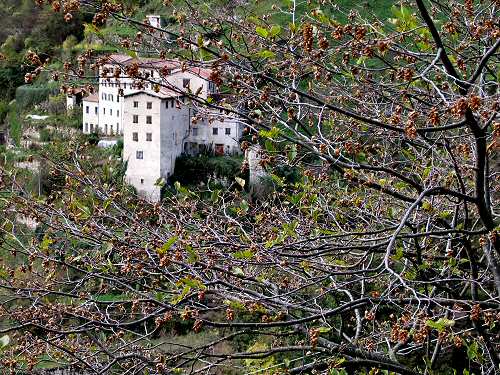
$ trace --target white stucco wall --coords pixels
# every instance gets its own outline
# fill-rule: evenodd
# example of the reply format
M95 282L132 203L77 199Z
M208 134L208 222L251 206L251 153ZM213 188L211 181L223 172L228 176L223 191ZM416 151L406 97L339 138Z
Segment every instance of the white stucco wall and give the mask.
M161 110L161 143L162 141L160 160L162 177L166 179L174 173L176 159L183 151L184 143L189 135L190 119L190 115L191 109L183 105L178 108L170 102L167 109L166 102L164 100Z
M83 133L87 134L91 133L97 129L99 122L99 103L92 101L86 101L84 98L82 108L83 106ZM86 112L88 107L88 113ZM97 113L95 112L97 108Z
M184 79L189 79L189 86L192 93L196 93L201 86L201 90L198 95L203 98L207 98L208 94L212 91L208 80L197 75L193 73L188 70L186 71L178 70L174 70L171 75L166 78L168 82L182 90L186 90L183 86Z
M66 98L66 108L69 110L73 109L76 104L76 97L67 95Z
M173 99L161 99L144 93L124 97L124 116L123 120L124 126L123 130L124 142L123 159L128 162L126 176L126 181L137 189L138 194L152 201L159 201L161 188L155 184L159 178L167 179L173 174L176 158L182 153L183 141L187 133L189 125L189 109L183 106L179 109L172 105ZM137 159L137 151L142 151L143 159ZM133 123L133 115L138 115L138 124ZM151 124L147 124L147 116L151 116ZM147 133L151 133L151 141L147 140ZM147 102L151 103L152 109L147 109ZM134 140L134 133L137 133L137 141ZM139 103L137 107L133 107L135 102ZM167 108L165 102L170 103Z
M124 140L123 160L127 162L126 181L137 189L138 194L150 200L155 201L159 200L160 196L160 188L154 185L160 176L160 145L159 128L160 110L161 100L143 93L124 98L123 134ZM146 124L146 115L152 116L152 124ZM146 102L152 102L152 109L146 111ZM152 133L152 141L146 141L146 133ZM137 158L137 151L142 151L143 155L142 159ZM133 123L133 116L138 115L138 124ZM134 142L133 133L137 133L138 140ZM138 108L134 108L133 104L136 100L139 104Z

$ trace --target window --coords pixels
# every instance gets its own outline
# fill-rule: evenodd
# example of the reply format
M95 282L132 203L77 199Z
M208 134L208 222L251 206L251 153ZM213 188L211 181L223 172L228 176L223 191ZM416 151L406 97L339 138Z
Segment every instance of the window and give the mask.
M133 107L135 108L138 108L139 104L138 101L134 101L133 103Z
M113 109L110 109L110 115L114 114L113 113Z
M127 87L127 83L124 83L124 89L128 88Z
M95 109L95 114L98 115L98 106L96 106Z
M147 102L147 109L152 109L152 102Z
M213 131L213 135L218 135L218 128L214 128L212 129Z
M107 100L107 94L106 93L102 94L104 95L104 100Z
M183 81L183 88L188 88L190 85L190 79L184 78Z
M117 123L116 126L116 130L117 134L119 134L120 126L119 128L119 123Z
M106 114L106 108L103 108L103 114Z
M112 101L113 101L113 95L111 94L109 94L109 100Z
M119 117L119 110L117 110L117 117Z
M107 134L108 134L108 126L109 125L105 124L105 128L104 133Z
M140 181L141 184L144 184L144 179L141 178Z
M113 125L110 125L110 134L113 135L114 133Z
M152 141L152 133L146 133L146 141Z
M118 96L117 94L117 102L121 101L119 100L120 98L119 94Z
M143 159L143 151L136 151L136 159Z
M150 72L150 76L153 77L154 77L154 70L151 70Z
M152 116L146 116L146 124L152 124Z
M133 115L133 123L137 124L139 122L138 119L138 115Z
M209 92L213 93L214 91L215 93L215 86L214 82L210 81L209 82L209 86L208 84L209 90Z
M85 123L85 130L84 130L87 134L88 130L88 123Z
M166 100L165 103L165 108L169 108L169 100Z
M225 134L227 135L231 135L231 128L225 128Z
M197 127L193 127L192 130L192 134L193 136L197 136L198 134L198 129Z
M92 124L90 124L90 132L93 132L94 130L94 125Z
M136 142L138 142L138 134L137 132L133 132L132 135L132 140Z
M89 106L86 106L86 112L88 115L89 111Z

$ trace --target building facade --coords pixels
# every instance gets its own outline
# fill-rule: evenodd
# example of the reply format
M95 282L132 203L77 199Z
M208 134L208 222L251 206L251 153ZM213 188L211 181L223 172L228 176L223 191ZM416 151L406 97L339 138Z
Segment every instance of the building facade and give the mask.
M176 158L182 154L196 155L205 152L217 155L232 155L240 153L239 141L241 137L244 124L238 119L220 111L210 111L200 115L188 96L194 93L201 99L205 99L216 92L216 87L210 80L210 71L202 68L181 66L180 62L147 58L139 59L121 55L111 55L100 69L98 92L83 99L83 132L87 134L97 132L106 136L123 135L123 159L127 164L126 181L137 189L138 194L152 201L159 201L161 188L157 183L161 179L167 181L174 172ZM126 74L131 71L135 72L133 78Z

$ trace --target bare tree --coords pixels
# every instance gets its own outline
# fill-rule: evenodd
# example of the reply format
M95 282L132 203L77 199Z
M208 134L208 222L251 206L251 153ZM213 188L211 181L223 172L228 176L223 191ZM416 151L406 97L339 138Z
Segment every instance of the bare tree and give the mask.
M24 241L8 218L3 226L3 247L25 260L17 267L5 265L1 280L3 332L15 338L1 353L4 365L14 370L35 365L43 353L54 361L78 366L94 373L274 373L334 373L381 369L403 374L470 372L491 374L499 372L498 335L500 279L498 225L498 170L492 169L500 135L498 83L499 1L411 1L397 7L390 23L352 10L344 13L328 1L315 4L292 1L289 7L273 6L268 14L248 16L243 8L210 10L187 1L175 11L177 23L160 31L131 18L120 3L83 0L79 4L96 10L95 22L99 27L108 18L139 28L137 39L122 41L126 49L149 46L152 53L211 69L211 80L218 85L220 94L204 100L191 91L184 92L200 110L217 108L246 120L253 141L263 144L262 160L276 188L268 198L252 201L241 191L210 191L211 195L181 187L161 204L148 204L107 182L85 157L86 147L75 144L54 165L54 172L66 176L66 187L43 201L23 196L8 172L2 175L3 188L10 193L4 207L37 220L45 230L38 240ZM88 66L96 69L106 61L87 52L62 75L83 77ZM303 177L291 184L275 171L284 165L298 169ZM190 341L180 343L164 332L191 330ZM149 77L129 70L125 72L143 82ZM200 344L193 338L204 333L212 338ZM164 38L170 46L163 49L154 38ZM75 8L75 1L62 1L63 7Z

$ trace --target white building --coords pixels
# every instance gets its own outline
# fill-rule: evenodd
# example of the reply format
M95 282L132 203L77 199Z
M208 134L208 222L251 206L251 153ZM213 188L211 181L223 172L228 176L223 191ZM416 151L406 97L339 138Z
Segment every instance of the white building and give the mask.
M85 98L84 98L82 107L83 115L83 133L88 134L97 131L99 124L99 100L98 95L92 94Z
M183 153L194 155L206 151L219 155L240 153L239 140L242 134L243 124L240 120L218 111L211 111L201 116L188 96L196 93L201 99L215 93L216 87L210 80L210 71L202 68L182 66L179 61L144 58L139 59L121 55L111 55L100 68L99 88L97 94L83 98L83 133L98 132L107 136L122 135L124 145L123 160L128 162L126 180L137 189L138 193L150 200L159 201L161 188L155 184L161 177L166 181L174 172L176 158Z

